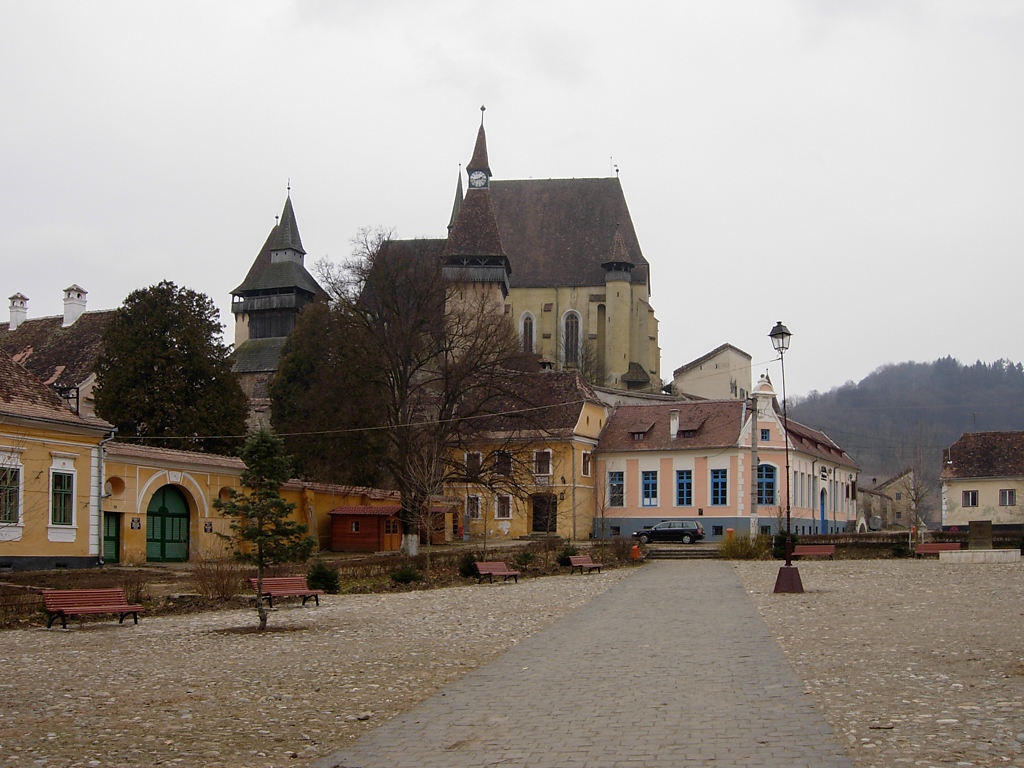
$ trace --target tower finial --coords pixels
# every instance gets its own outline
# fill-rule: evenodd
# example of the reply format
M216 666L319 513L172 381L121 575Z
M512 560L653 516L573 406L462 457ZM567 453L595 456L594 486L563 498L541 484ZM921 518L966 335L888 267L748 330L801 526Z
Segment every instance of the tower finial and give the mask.
M287 191L289 197L290 195L290 188L291 190L290 181L290 176L287 180Z
M480 108L481 114L481 127L483 126L483 122L484 114L486 107L482 104Z

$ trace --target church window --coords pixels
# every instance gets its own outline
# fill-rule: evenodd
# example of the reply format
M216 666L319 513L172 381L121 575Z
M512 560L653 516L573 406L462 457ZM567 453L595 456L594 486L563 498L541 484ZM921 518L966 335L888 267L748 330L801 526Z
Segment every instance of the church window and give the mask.
M563 337L564 361L567 366L574 367L578 367L580 363L580 320L579 316L576 312L570 311L564 316L564 330Z
M522 348L524 353L530 354L534 352L534 321L532 315L528 314L524 314L522 319L521 332Z

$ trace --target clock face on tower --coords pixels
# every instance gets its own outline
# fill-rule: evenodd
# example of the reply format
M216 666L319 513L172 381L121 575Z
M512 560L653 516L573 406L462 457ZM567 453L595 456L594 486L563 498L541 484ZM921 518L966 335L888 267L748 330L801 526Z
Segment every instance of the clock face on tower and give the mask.
M485 172L480 170L475 170L469 174L469 185L473 188L482 188L487 186L487 176Z

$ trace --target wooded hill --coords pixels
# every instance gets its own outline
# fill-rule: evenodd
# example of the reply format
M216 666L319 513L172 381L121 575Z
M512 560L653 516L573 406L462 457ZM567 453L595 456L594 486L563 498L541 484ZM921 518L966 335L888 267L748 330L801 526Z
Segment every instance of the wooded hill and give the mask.
M804 398L791 398L789 405L790 418L826 432L861 465L860 486L870 488L874 477L880 482L910 466L936 484L941 469L942 451L966 431L1024 430L1024 366L1006 360L965 366L949 356L931 363L908 362L883 366L858 383L851 382L825 393L813 392ZM939 498L937 488L932 499Z

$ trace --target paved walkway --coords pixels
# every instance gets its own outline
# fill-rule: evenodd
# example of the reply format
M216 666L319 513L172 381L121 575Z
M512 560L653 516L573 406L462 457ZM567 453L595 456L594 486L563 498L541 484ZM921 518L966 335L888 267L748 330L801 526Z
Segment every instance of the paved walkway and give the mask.
M850 762L738 582L729 564L711 561L663 561L651 563L630 578L414 708L364 736L353 745L313 764L318 768L545 768L673 768L690 765L753 768L851 768Z

